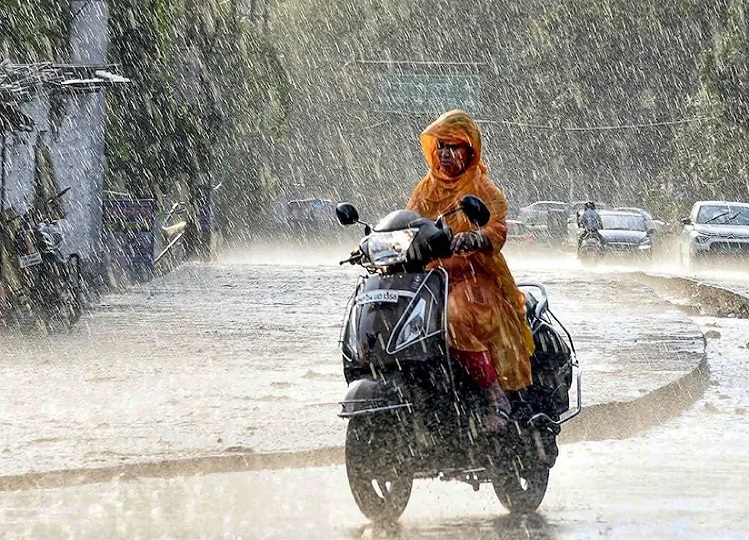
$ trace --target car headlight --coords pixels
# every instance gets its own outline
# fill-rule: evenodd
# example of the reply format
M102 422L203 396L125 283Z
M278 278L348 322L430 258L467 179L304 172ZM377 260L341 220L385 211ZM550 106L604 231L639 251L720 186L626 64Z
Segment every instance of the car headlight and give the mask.
M370 261L376 266L386 266L405 262L408 249L411 245L419 229L415 228L407 229L389 232L375 232L369 235L367 239L367 248Z
M690 239L694 242L698 244L705 243L709 240L709 236L697 231L692 230L690 234Z
M647 250L651 249L652 245L651 239L648 237L646 237L640 241L639 248L641 250Z

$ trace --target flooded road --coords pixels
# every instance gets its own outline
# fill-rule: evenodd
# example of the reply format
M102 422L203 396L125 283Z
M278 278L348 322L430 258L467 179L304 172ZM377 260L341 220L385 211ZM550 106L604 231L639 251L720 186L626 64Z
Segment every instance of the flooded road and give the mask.
M704 330L722 334L709 340L708 352L713 371L711 386L700 400L677 418L631 439L563 445L539 514L524 518L510 517L500 506L488 485L475 494L468 485L418 480L409 506L397 526L383 529L370 525L358 511L348 490L344 467L327 467L114 482L68 488L0 493L0 517L7 538L77 537L82 538L201 538L358 539L363 538L432 539L729 538L745 538L749 520L745 510L749 504L749 465L744 456L749 437L747 415L749 365L745 361L749 330L748 321L701 318L697 321Z
M8 335L0 359L4 443L0 461L6 482L0 494L0 522L7 537L152 538L369 538L378 536L408 538L569 538L613 536L648 537L649 524L673 532L672 522L685 519L686 529L712 523L725 533L726 513L743 501L738 478L747 470L731 461L749 439L744 429L729 430L746 396L734 396L730 380L712 379L725 387L713 387L688 413L625 441L580 442L564 445L539 517L518 521L505 515L487 485L476 495L468 486L426 481L416 483L413 499L398 530L380 531L368 526L351 499L342 466L320 466L338 462L346 424L334 416L344 388L337 344L340 320L358 272L325 259L297 255L278 265L276 252L266 257L242 254L218 264L189 266L126 294L107 297L102 308L86 317L72 334L32 340ZM552 308L574 334L584 372L585 405L637 399L693 370L701 358L703 342L699 326L724 325L724 320L694 319L661 298L651 288L601 273L589 275L573 264L510 262L518 280L539 279L549 286ZM716 331L729 337L710 344L718 361L728 361L720 348L749 337L737 319L736 326ZM112 482L87 483L85 471L98 467L115 472L125 466ZM205 473L254 469L254 456L280 456L270 470L225 474ZM705 502L716 498L718 481L737 497L722 502L717 512L707 513ZM658 420L669 416L651 401L649 414ZM730 431L735 445L710 444ZM227 467L225 458L244 460L246 466ZM631 419L620 417L621 433L626 433ZM288 451L301 452L302 458L288 460ZM319 468L284 469L308 465Z
M216 264L188 266L128 293L106 297L102 306L81 321L71 334L32 339L6 334L0 356L0 419L3 423L4 442L0 456L1 475L257 452L300 451L342 446L346 423L337 418L338 403L345 391L337 340L344 308L360 271L303 256L285 265L268 265L257 253ZM585 405L634 399L677 378L697 365L702 351L701 334L683 313L656 297L651 289L598 275L594 280L581 280L576 269L517 268L517 279L540 279L549 286L552 308L574 335L585 376Z

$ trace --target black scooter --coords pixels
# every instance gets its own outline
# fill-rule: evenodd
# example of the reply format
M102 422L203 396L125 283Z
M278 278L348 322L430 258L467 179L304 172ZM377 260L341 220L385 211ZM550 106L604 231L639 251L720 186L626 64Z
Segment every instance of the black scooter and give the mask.
M489 221L489 211L479 198L466 195L456 207L434 221L408 210L393 211L373 228L367 224L358 250L342 263L360 264L369 274L361 278L349 304L341 338L344 377L349 386L339 416L349 419L344 456L350 488L358 507L370 520L396 520L408 504L414 478L433 478L465 481L477 491L482 483L491 483L502 505L515 514L535 511L544 497L550 472L558 454L556 439L562 424L580 412L580 372L577 368L577 407L569 413L569 392L577 364L571 337L549 310L546 289L539 283L518 284L526 292L529 322L537 348L532 360L533 386L518 392L507 392L513 408L507 429L499 433L485 432L481 419L489 403L461 367L450 359L448 344L447 297L450 277L442 266L426 271L427 263L451 256L451 231L444 222L445 216L461 210L479 228ZM357 210L346 202L337 206L337 218L342 225L360 223Z

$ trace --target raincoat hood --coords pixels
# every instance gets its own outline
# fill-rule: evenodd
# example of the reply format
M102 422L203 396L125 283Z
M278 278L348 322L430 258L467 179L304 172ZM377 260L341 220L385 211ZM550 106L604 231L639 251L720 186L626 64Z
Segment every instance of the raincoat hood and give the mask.
M474 119L466 112L459 110L452 110L442 115L424 130L420 136L421 146L432 177L442 182L451 184L464 185L473 181L481 174L486 172L486 167L481 158L482 148L482 141L480 129ZM473 155L464 172L459 177L449 177L442 172L437 151L437 143L438 139L450 143L464 143L472 149Z

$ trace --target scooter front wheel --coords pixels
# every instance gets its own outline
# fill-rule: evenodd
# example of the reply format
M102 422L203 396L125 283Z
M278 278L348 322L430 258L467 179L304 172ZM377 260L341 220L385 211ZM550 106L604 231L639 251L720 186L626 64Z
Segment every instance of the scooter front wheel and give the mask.
M492 482L495 492L501 504L509 511L514 514L526 514L535 512L542 502L546 492L550 472L548 467L536 459L527 457L522 460L517 456L509 465L496 472Z
M409 500L413 483L413 474L402 456L398 456L398 447L385 423L379 422L377 418L354 417L349 420L346 439L345 454L346 469L350 488L355 501L362 513L373 522L394 521L404 512Z

